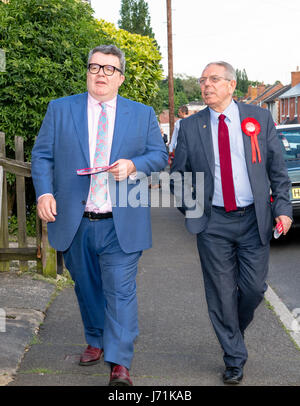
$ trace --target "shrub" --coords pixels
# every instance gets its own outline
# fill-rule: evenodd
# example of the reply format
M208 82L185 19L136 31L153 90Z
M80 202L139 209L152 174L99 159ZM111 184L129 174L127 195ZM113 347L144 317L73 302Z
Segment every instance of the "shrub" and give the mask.
M126 71L125 75L126 79L120 90L120 94L131 99L150 105L154 104L156 96L159 90L159 83L162 78L162 68L160 63L161 57L154 39L148 37L130 33L122 29L117 29L114 24L101 20L97 22L101 36L107 41L110 41L125 52L126 60Z
M6 71L0 73L0 130L6 132L7 152L8 156L13 156L14 144L14 136L19 135L24 138L25 152L26 159L30 160L32 145L41 125L48 103L52 99L85 91L86 60L88 52L93 46L101 40L101 35L98 31L96 23L92 15L92 9L85 3L75 0L10 0L7 4L0 2L0 47L6 52Z

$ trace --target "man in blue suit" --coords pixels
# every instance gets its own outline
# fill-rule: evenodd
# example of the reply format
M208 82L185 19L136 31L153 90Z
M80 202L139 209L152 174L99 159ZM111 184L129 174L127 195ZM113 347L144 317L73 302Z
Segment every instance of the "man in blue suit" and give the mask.
M255 309L261 301L267 286L266 282L269 256L269 243L272 233L273 220L283 223L283 233L287 234L292 222L292 208L289 198L289 189L290 183L283 158L282 151L270 112L257 106L234 102L232 98L236 85L235 71L230 64L221 61L208 64L204 70L200 79L201 93L207 108L182 121L172 170L183 174L188 171L193 174L194 205L186 204L186 226L189 231L197 235L197 242L203 274L209 315L218 338L224 352L224 361L226 368L223 375L223 381L227 384L238 384L243 377L243 367L247 359L247 351L244 340L244 333L253 318ZM204 183L197 186L196 173L204 173ZM272 205L270 199L270 189L274 200Z
M56 250L63 251L65 263L75 283L75 289L83 322L85 335L88 346L80 358L80 365L92 365L98 362L104 353L104 360L111 365L110 385L132 385L129 370L132 361L134 341L138 334L136 287L137 264L143 250L150 248L152 243L150 209L149 204L141 204L137 207L132 207L128 198L132 189L145 177L166 167L168 156L153 109L119 96L117 91L125 79L125 58L123 52L112 44L95 47L90 53L88 59L87 84L88 92L51 101L32 152L32 175L38 201L37 210L40 218L48 223L49 242ZM82 176L77 174L77 169L113 165L109 172Z

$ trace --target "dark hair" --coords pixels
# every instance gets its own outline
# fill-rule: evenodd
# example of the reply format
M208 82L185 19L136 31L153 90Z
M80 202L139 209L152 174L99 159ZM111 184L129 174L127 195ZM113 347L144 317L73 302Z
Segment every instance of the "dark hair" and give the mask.
M179 107L178 110L179 112L179 109L182 113L187 114L189 113L188 108L186 105L183 105Z
M114 55L118 57L120 62L120 68L123 74L124 74L126 61L125 60L125 55L123 51L122 51L114 45L101 45L94 48L89 52L88 59L88 64L86 65L89 65L92 55L98 52L105 54L109 54Z

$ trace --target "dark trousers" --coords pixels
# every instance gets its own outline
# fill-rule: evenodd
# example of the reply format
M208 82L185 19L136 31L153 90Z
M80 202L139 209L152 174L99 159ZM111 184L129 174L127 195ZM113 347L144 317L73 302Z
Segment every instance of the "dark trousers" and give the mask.
M252 320L254 315L254 311L262 300L267 287L266 280L268 270L269 252L269 244L263 246L259 236L254 206L250 206L245 210L226 213L223 208L212 208L212 213L206 229L197 235L197 242L203 274L209 315L215 331L224 352L224 361L226 366L235 366L242 367L246 362L248 355L244 340L244 331Z

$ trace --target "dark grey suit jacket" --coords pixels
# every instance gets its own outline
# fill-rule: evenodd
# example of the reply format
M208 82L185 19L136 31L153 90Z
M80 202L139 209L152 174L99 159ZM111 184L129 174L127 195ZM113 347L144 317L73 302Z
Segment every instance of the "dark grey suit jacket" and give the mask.
M255 106L241 103L237 103L239 109L241 122L247 117L254 117L260 124L261 130L257 138L261 154L261 162L252 163L251 138L243 133L246 164L253 195L259 232L262 244L268 243L272 235L273 218L283 214L292 218L292 206L289 199L290 182L283 157L282 150L270 112L265 109ZM212 201L214 190L214 179L215 163L211 130L209 109L207 108L181 121L177 145L175 152L175 158L172 165L172 172L192 172L192 181L196 207L201 216L189 216L190 211L195 211L195 207L186 210L186 226L189 231L196 234L202 232L205 228L211 213ZM204 172L204 197L201 183L196 184L196 172ZM270 190L271 189L274 202L270 203Z

